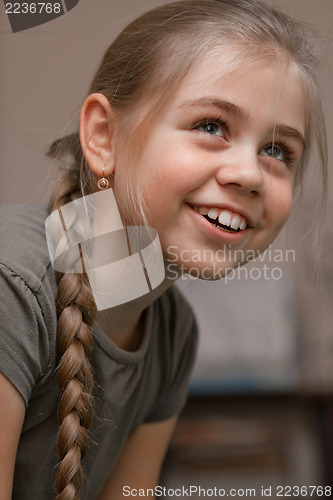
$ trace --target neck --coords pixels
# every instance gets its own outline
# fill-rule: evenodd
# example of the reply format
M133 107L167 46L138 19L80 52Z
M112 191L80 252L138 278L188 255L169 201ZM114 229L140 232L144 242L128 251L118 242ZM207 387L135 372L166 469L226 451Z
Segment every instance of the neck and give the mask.
M153 290L142 296L129 302L98 312L96 320L103 330L118 347L130 351L135 351L140 346L143 334L143 312L159 297L180 277L181 271L175 266L171 273L165 262L165 277L161 284Z

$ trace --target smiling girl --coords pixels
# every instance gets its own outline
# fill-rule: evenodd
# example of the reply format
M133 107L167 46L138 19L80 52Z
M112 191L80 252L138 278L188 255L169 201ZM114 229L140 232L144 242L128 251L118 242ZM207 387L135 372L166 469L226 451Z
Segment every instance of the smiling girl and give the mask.
M2 275L0 413L1 446L0 451L1 499L50 499L55 497L54 482L55 474L59 500L86 499L122 499L123 487L152 488L157 484L162 461L178 415L186 399L187 386L196 346L196 326L191 310L174 285L176 275L195 269L197 275L210 280L225 275L230 269L245 262L248 252L262 252L275 238L288 218L295 189L300 182L313 151L317 150L325 180L326 156L325 129L315 71L316 59L311 41L301 26L283 14L253 0L188 0L158 7L132 22L116 39L106 53L82 107L78 133L54 142L49 153L61 162L60 175L49 206L3 208L1 271ZM44 223L47 216L77 199L99 192L99 188L112 188L123 226L149 226L158 232L166 274L161 284L139 298L98 311L86 272L54 273L47 250ZM105 285L116 292L119 285L105 277ZM99 216L108 219L115 216L108 207ZM58 452L55 438L59 423Z

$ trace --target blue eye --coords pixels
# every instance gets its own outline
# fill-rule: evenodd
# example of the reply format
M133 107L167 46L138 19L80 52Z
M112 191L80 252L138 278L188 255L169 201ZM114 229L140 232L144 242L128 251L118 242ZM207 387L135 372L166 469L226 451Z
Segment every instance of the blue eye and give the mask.
M262 149L259 154L271 157L283 162L287 161L286 160L287 155L288 156L286 151L278 145L272 145L272 144Z
M202 122L195 127L200 130L209 134L214 135L220 137L224 137L223 131L222 129L222 125L217 122L211 121L204 121L206 122Z

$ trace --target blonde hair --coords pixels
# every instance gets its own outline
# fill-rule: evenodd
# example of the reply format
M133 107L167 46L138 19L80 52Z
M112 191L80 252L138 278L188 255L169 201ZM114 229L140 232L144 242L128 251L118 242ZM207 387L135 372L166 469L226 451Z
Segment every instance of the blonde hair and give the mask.
M155 8L135 20L123 30L106 52L88 93L101 93L107 97L117 115L118 135L127 130L123 140L129 159L139 155L145 140L148 136L156 119L167 104L183 79L195 65L218 47L235 47L241 55L240 63L260 57L280 59L287 62L288 67L296 67L303 80L306 97L306 146L301 167L297 175L300 181L313 151L317 150L324 188L327 180L326 134L316 73L317 61L315 46L307 30L299 23L280 12L255 0L184 0ZM89 395L92 389L92 374L88 359L92 350L93 340L92 331L96 309L86 275L66 274L58 277L57 309L59 318L58 325L58 339L61 358L59 369L60 390L59 415L60 428L58 442L61 463L57 475L58 500L70 500L78 498L82 482L81 459L86 452L88 444L87 430L91 421L93 411ZM77 197L92 193L95 189L93 175L83 156L78 134L74 134L52 143L49 154L61 162L61 174L52 196L50 204L52 211ZM143 205L137 183L140 173L132 166L128 171L128 189L127 210L132 212L135 206L143 224L146 220L146 209ZM125 142L131 136L131 143Z

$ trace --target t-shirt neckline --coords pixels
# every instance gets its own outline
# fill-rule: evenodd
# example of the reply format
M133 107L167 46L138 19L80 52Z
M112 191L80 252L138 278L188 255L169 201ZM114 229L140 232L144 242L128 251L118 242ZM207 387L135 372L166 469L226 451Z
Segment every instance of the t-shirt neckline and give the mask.
M116 345L104 331L97 322L95 323L93 333L97 343L110 357L119 362L127 364L135 364L144 358L148 347L151 332L154 303L151 303L143 312L143 332L140 345L136 351L128 351L123 349Z

